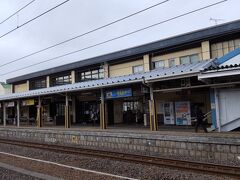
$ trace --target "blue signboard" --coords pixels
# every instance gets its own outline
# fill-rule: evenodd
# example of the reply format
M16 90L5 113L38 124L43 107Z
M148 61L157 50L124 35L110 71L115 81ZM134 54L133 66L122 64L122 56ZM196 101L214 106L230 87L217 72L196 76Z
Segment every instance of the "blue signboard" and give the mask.
M106 99L122 98L123 97L131 97L132 95L132 89L130 88L126 88L122 89L118 89L106 91Z

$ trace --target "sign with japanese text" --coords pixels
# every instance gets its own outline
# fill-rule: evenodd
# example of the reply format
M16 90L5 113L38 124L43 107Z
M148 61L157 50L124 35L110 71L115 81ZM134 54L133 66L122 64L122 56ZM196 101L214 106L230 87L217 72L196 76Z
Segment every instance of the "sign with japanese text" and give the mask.
M125 88L121 89L118 89L106 91L106 99L122 98L123 97L131 97L132 95L132 89L130 88Z

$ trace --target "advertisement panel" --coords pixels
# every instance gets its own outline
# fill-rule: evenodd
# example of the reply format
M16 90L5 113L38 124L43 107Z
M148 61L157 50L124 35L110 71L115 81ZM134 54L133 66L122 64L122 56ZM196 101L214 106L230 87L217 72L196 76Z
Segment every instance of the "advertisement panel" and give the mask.
M168 125L172 125L175 124L174 111L174 103L172 102L165 102L163 107L164 109L164 124Z
M190 106L190 102L188 101L183 101L179 102L175 102L175 107L176 121L176 125L191 125L191 119Z
M120 89L110 90L106 91L106 99L112 99L126 97L131 97L132 95L132 89L130 88L122 88L124 89Z

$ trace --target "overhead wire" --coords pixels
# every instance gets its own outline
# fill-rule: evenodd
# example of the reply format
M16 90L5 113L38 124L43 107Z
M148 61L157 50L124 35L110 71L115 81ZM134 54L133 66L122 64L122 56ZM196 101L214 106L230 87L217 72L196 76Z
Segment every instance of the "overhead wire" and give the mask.
M27 7L35 1L37 0L33 0L27 4L12 14L2 21L1 20L0 25L2 24L14 16Z
M57 8L62 5L68 2L69 1L71 0L67 0L63 2L44 12L35 17L20 25L4 34L0 36L0 39L13 32L26 25L37 19L46 14Z
M124 34L120 36L107 40L93 45L85 47L81 49L64 54L59 56L42 61L17 69L1 74L0 75L1 76L7 75L8 74L26 69L30 67L31 67L48 62L73 54L89 49L100 45L105 44L112 41L117 40L122 38L145 30L156 26L173 20L186 16L190 14L192 14L199 11L212 7L225 2L229 0L223 0L200 8L187 12L177 16L175 16L166 20L159 22L143 28L133 31L129 33Z
M98 27L89 31L85 32L81 34L55 44L39 50L31 53L22 57L15 59L6 63L0 65L0 67L3 67L10 64L17 62L21 60L29 57L42 52L53 48L71 41L76 39L87 35L102 29L110 26L117 23L129 18L136 15L151 9L167 2L171 0L166 0L164 1L163 1L148 7L139 11L133 13L129 15L123 17L119 19L113 21L104 25Z

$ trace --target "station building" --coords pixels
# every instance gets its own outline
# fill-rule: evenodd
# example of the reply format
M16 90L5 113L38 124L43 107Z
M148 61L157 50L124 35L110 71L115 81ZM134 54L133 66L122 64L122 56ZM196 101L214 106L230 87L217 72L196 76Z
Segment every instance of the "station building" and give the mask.
M219 67L220 63L222 57L230 59L229 54L237 51L240 46L240 20L219 25L207 28L172 37L147 44L77 62L9 79L6 82L12 86L12 94L0 96L1 108L0 119L3 126L11 125L18 126L36 126L40 127L59 126L64 126L67 128L75 126L95 126L104 129L108 127L147 127L154 131L168 126L187 127L194 125L194 107L200 107L212 129L220 129L219 114L216 109L216 86L226 85L231 83L232 79L237 79L238 76L228 78L206 77L211 69Z

